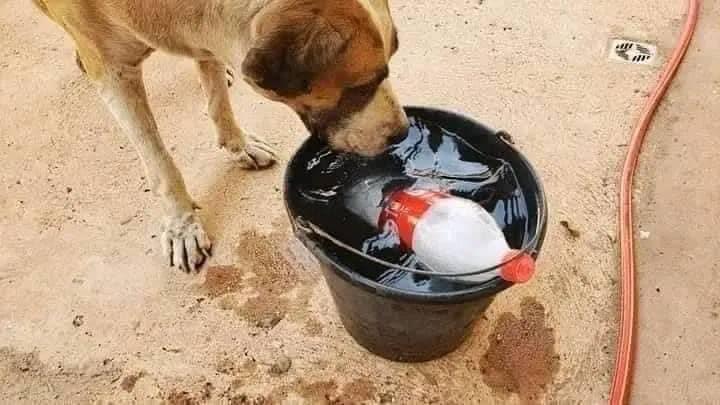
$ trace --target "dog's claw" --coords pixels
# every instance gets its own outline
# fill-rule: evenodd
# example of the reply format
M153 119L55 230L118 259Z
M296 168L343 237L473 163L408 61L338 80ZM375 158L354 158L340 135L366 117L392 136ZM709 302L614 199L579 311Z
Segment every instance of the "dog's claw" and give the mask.
M206 256L204 251L199 247L196 239L193 235L189 237L186 237L184 242L186 263L188 267L196 270L200 268L205 260Z
M197 245L202 252L205 257L208 258L212 256L212 248L204 248L200 247L201 245L201 244L196 237L195 241Z
M233 84L235 79L235 75L233 70L231 68L227 67L226 68L226 75L227 83L228 87L232 87Z
M209 256L209 252L211 248L211 241L203 229L201 224L197 218L193 213L185 213L179 216L170 217L166 218L161 240L164 253L169 260L171 267L176 267L185 272L198 271Z
M266 168L272 166L277 160L277 155L272 147L262 140L253 136L249 135L243 138L238 138L237 142L232 140L222 146L235 155L240 165L246 169L256 170Z

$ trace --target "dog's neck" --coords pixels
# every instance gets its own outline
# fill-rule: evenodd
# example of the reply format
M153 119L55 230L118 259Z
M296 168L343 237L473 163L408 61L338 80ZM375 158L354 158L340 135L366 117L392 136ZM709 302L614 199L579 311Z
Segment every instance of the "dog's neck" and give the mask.
M188 18L176 20L175 29L181 32L185 32L184 38L195 38L202 39L202 43L189 44L194 48L209 51L214 57L229 65L237 68L240 65L251 45L253 27L262 10L275 0L212 0L200 2L193 0L183 0L189 2L188 7L184 10Z
M217 41L217 50L212 50L226 63L236 68L240 66L251 45L253 38L253 28L257 19L260 18L262 10L275 0L217 0L218 4L214 7L221 7L221 12L217 14L219 20L214 23L214 27L210 27L216 33L215 37Z

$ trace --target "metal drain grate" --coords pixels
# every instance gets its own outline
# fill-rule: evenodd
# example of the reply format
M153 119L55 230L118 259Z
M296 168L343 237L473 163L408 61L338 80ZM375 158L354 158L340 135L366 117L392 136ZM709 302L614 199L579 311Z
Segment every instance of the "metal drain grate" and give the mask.
M609 52L609 59L617 61L627 63L645 65L655 65L657 57L657 47L651 44L623 39L616 39L611 41Z

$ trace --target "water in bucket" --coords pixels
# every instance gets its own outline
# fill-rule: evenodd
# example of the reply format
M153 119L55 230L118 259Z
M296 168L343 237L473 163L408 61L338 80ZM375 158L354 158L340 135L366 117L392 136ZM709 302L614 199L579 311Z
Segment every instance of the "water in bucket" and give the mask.
M453 195L477 202L492 215L502 231L510 248L521 248L528 230L527 208L515 174L507 162L484 154L453 134L434 124L417 118L411 118L411 126L406 137L395 144L384 155L371 159L344 154L337 154L325 149L308 162L306 169L311 180L300 192L305 199L332 220L321 225L325 232L365 253L392 263L427 271L414 253L403 248L396 234L378 229L358 214L357 206L349 210L347 194L353 191L353 186L367 179L379 182L381 189L406 188L440 189ZM352 266L353 261L364 260L348 251L347 256L342 258L351 268L358 268L363 276L403 290L434 292L445 292L467 288L464 284L447 278L429 277L388 268L381 265L369 266L367 261L357 262L357 266ZM375 196L368 196L367 201L375 201Z

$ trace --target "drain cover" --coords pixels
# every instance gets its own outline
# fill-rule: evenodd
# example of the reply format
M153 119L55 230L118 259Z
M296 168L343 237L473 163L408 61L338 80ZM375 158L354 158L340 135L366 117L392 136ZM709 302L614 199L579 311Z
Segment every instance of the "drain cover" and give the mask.
M657 54L657 47L652 44L622 39L616 39L611 41L609 53L609 59L627 63L643 65L655 65Z

